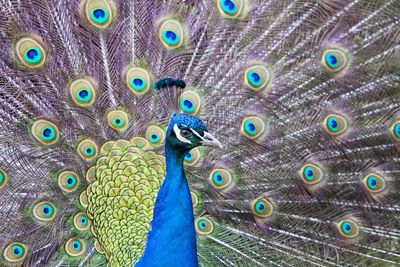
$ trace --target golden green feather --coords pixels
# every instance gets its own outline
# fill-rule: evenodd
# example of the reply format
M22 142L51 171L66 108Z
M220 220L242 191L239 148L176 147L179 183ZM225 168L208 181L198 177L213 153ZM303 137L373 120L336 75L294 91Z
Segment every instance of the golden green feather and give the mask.
M95 181L87 188L88 202L87 214L92 221L92 230L112 266L133 266L143 255L148 233L151 228L150 223L153 217L153 211L157 195L165 176L165 164L162 156L152 151L145 151L124 139L105 143L101 149L100 155L95 168Z

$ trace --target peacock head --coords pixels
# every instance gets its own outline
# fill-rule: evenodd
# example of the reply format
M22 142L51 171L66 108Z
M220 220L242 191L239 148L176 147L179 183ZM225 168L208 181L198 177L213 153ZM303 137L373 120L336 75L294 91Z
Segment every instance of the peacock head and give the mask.
M174 114L171 119L167 132L166 141L166 146L168 146L175 151L185 156L187 152L188 152L195 147L200 146L212 146L222 148L222 144L212 135L208 131L203 121L196 117L188 114Z

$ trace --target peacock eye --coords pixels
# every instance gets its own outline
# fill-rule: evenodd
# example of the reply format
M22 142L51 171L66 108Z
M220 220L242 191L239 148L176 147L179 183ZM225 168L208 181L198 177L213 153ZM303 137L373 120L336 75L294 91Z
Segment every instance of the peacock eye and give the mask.
M57 210L56 206L52 203L48 201L44 201L36 204L33 208L33 216L38 220L44 222L52 221L56 215L57 211Z
M3 254L6 261L16 263L14 262L19 262L23 260L26 257L28 248L25 244L17 242L15 242L10 244L4 249L4 253Z
M164 143L165 135L165 131L161 128L158 126L154 125L150 125L146 132L146 137L152 146L159 146L163 144Z
M259 217L264 218L268 217L272 215L274 210L272 203L267 199L263 197L261 197L254 200L253 199L252 206L252 211L255 216Z
M35 138L37 140L44 145L50 145L54 144L58 142L60 138L60 136L58 128L55 124L51 122L46 120L41 119L36 121L35 121L33 125L32 124L31 132L32 134Z
M125 130L127 128L129 121L128 114L125 112L121 110L113 110L115 111L111 111L108 115L107 118L109 126L114 129L121 132Z
M85 244L82 240L75 238L71 238L66 242L65 249L68 255L69 254L71 256L79 256L85 253L86 248Z
M247 1L245 0L219 0L218 3L218 8L222 16L227 17L225 18L235 19L242 18L246 15L247 11L246 9L247 7Z
M378 193L384 190L386 186L386 184L385 180L382 176L375 173L371 173L364 177L364 185L368 191L368 192L373 193Z
M323 56L322 63L327 70L332 72L335 73L341 72L343 70L349 65L347 55L341 49L335 48L331 48L333 49L328 49L324 51Z
M391 134L396 141L400 141L400 122L399 120L395 122L394 122L391 127Z
M40 39L37 37L33 38L25 37L18 40L16 44L15 49L16 55L19 62L23 64L23 66L31 69L38 68L42 67L45 63L46 59L46 52L43 47L36 39Z
M8 175L5 170L4 171L1 167L0 170L0 189L2 189L6 184L8 180Z
M212 232L214 228L212 221L207 218L203 217L198 217L200 218L196 219L195 225L196 227L197 233L202 234L208 234L212 233Z
M79 106L82 107L90 107L94 102L96 98L96 91L94 83L90 79L86 78L81 78L83 79L78 79L73 81L70 85L69 88L69 92L74 103Z
M342 116L333 114L330 114L325 118L324 123L324 130L329 134L333 136L339 136L345 133L348 129L348 124L346 118Z
M342 220L344 221L339 222L337 226L340 234L344 237L347 238L353 238L358 236L359 232L359 228L357 224L352 220L348 219Z
M261 91L269 87L270 87L272 80L271 76L271 72L269 68L263 65L255 65L250 67L245 70L244 79L244 85L248 88L255 91Z
M97 146L95 142L89 139L84 139L86 140L82 140L78 145L77 149L78 153L81 157L83 159L87 161L90 161L97 157L98 150Z
M159 32L159 36L161 41L165 48L169 49L173 49L178 48L184 45L185 43L185 39L186 37L184 29L182 25L179 21L172 19L166 19L161 25Z
M148 71L142 68L134 67L132 67L127 69L125 73L126 83L128 87L134 94L138 95L142 95L146 93L149 89L151 86L151 82L150 75Z
M182 129L180 132L181 136L186 138L192 135L192 132L190 130L186 129Z
M90 24L94 26L99 29L105 29L111 24L114 19L116 11L115 12L116 9L114 4L112 0L87 0L86 2L85 9L86 17Z
M68 193L73 192L78 188L80 181L77 174L75 172L69 171L63 171L65 172L61 172L58 177L58 183L60 187L64 192Z
M90 225L88 217L83 213L79 213L74 216L74 226L80 231L84 231L88 229L89 229Z
M216 169L212 171L209 178L210 181L212 186L217 189L223 189L229 186L232 182L232 177L229 171L228 171L224 169Z
M304 183L311 185L320 182L323 177L323 173L322 169L318 166L313 164L305 164L300 171L300 175Z

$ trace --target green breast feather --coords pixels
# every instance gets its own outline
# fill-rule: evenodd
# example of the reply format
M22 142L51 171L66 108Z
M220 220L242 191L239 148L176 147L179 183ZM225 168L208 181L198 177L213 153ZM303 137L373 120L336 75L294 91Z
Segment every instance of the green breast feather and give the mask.
M95 181L87 188L88 202L87 212L92 221L92 231L109 261L112 266L131 266L137 262L143 254L146 243L147 235L151 227L150 223L153 217L153 211L158 191L165 176L165 158L152 151L146 151L125 140L106 142L102 147L95 168Z

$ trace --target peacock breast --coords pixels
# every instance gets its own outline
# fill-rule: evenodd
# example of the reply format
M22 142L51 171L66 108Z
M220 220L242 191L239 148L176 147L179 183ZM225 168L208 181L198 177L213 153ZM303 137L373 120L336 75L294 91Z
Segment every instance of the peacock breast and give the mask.
M151 222L153 218L153 212L158 192L165 177L165 161L163 156L151 151L147 151L130 142L123 140L106 142L101 148L100 155L95 166L95 176L94 180L87 189L88 201L87 213L92 222L92 231L109 261L112 266L133 266L143 256L148 233L151 229Z

